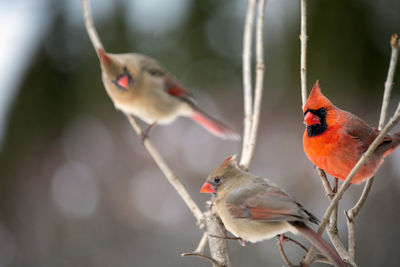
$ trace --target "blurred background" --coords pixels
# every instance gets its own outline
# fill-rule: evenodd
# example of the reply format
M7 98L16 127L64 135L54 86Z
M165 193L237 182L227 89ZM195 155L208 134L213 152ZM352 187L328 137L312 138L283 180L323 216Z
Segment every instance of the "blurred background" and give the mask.
M198 258L181 258L180 253L193 251L202 235L191 214L152 160L122 114L115 110L102 85L98 60L84 28L80 0L0 0L0 266L209 266L208 262ZM241 66L242 33L247 1L243 0L121 0L117 1L91 0L92 10L97 29L107 52L139 52L156 58L187 88L191 90L202 107L241 133L243 116ZM318 79L325 95L337 105L358 115L372 125L377 125L390 55L389 39L392 33L400 33L400 1L349 0L345 1L309 0L308 88ZM266 71L264 96L257 149L251 168L252 173L268 177L289 191L314 214L321 217L328 203L318 177L302 150L302 121L299 66L300 51L299 32L300 11L299 0L269 0L267 6L265 25L265 49ZM359 266L397 266L400 214L400 148L384 162L379 171L370 196L356 223L357 251L356 260ZM203 208L208 196L199 194L199 190L209 172L232 153L240 153L241 143L221 141L187 119L180 119L168 126L155 128L151 133L151 139L186 186L197 203ZM234 241L228 241L233 266L282 266L283 262L273 240L241 247ZM347 235L342 211L351 207L359 196L363 186L353 186L346 194L340 206L340 231L343 240ZM400 74L397 70L390 109L391 114L400 99ZM304 256L299 248L288 243L287 252L295 264Z

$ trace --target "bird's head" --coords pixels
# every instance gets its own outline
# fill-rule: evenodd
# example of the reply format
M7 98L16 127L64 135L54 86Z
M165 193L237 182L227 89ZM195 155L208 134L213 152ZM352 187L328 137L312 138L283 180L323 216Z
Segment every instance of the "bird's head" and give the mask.
M334 120L332 111L337 109L321 92L319 85L319 81L316 82L305 104L303 109L304 115L304 123L307 127L307 133L309 137L315 136L321 134L327 130L329 122Z
M136 93L141 90L144 90L152 88L163 88L167 74L163 67L155 60L144 55L131 53L127 54L113 54L107 53L102 49L98 49L103 76L103 80L106 85L106 88L109 94L113 97L126 97Z
M213 193L217 194L218 192L223 191L231 187L243 171L242 171L238 165L237 155L232 155L224 161L221 165L211 172L206 181L203 185L200 191L202 193Z

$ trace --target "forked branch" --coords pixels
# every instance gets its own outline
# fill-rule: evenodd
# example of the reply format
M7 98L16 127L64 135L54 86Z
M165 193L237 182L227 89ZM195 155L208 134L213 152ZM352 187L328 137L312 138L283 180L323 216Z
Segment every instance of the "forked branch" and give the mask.
M393 34L390 41L391 49L391 57L386 81L385 83L383 100L382 104L379 124L378 129L382 130L385 122L389 105L391 93L393 85L394 76L399 54L400 44L399 36L397 34ZM348 233L348 253L353 262L355 258L355 219L361 209L366 201L367 198L373 183L374 178L373 177L367 181L365 185L362 193L359 199L353 208L345 212L347 221Z

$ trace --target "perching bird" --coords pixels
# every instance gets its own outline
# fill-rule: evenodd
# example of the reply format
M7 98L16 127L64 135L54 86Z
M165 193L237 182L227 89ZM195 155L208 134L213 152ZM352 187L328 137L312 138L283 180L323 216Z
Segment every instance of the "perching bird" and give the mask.
M241 169L238 165L236 154L226 160L208 176L207 180L202 187L200 192L205 193L216 193L214 203L218 214L226 228L234 235L246 241L256 242L271 238L284 233L289 232L296 234L301 234L326 256L331 261L337 266L346 266L336 251L331 248L320 236L307 226L307 223L318 223L318 219L308 211L291 196L286 192L268 179L255 176Z
M109 96L114 103L115 107L127 114L136 116L150 125L144 133L144 138L155 124L166 124L170 123L180 116L191 118L216 136L225 139L240 140L240 135L224 124L213 118L197 107L197 105L192 101L191 94L186 90L155 60L144 55L132 53L122 54L116 54L106 53L92 21L88 0L82 0L82 4L84 15L86 28L91 41L99 57L101 65L103 83Z
M102 49L98 49L102 72L102 77L107 93L113 101L115 106L126 114L131 114L136 116L152 126L156 124L167 124L172 122L179 116L188 117L195 121L212 133L220 138L237 140L241 137L227 126L208 115L197 107L197 106L191 99L191 94L186 90L155 60L144 55L131 53L127 54L113 54L105 53Z
M322 94L317 80L304 106L304 122L307 126L303 136L303 145L305 153L313 164L322 169L332 176L344 180L363 154L378 135L380 132L378 129L371 127L361 119L350 113L342 110L336 107L325 97ZM382 163L384 158L394 151L395 148L400 145L400 132L390 135L385 136L382 141L353 179L351 183L358 184L372 177Z

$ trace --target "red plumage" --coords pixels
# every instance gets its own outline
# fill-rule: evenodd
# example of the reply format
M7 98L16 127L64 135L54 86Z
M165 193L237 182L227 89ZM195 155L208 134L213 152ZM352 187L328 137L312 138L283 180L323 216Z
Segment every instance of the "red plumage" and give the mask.
M334 177L344 180L363 154L378 135L380 132L378 129L371 127L361 119L350 113L342 110L336 107L322 94L317 80L303 109L305 115L304 122L307 126L303 138L303 147L306 154L312 163ZM385 137L371 156L354 177L352 183L358 184L373 176L383 161L384 157L393 152L396 147L400 145L400 132Z

